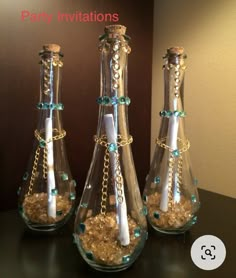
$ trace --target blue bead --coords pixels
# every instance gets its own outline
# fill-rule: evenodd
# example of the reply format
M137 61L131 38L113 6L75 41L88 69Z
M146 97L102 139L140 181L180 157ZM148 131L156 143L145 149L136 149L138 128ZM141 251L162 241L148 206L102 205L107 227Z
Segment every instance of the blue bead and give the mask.
M64 109L64 105L61 103L59 103L57 104L55 109L59 110L63 110Z
M80 223L79 226L79 231L80 233L84 233L86 229L86 225L84 223Z
M54 196L56 196L58 194L58 190L56 189L52 189L51 191L51 195Z
M142 228L138 227L134 229L134 235L136 238L140 236L141 234L141 229Z
M161 117L165 117L166 115L166 111L164 109L163 111L159 111L161 112L159 113Z
M176 110L175 112L174 110L174 116L178 117L179 115L180 117L181 112L180 112Z
M198 184L198 179L196 178L194 178L194 185L197 186Z
M125 104L126 102L126 98L122 96L122 97L119 98L119 103L121 104Z
M154 183L157 184L159 184L161 180L159 176L156 176L154 179Z
M103 102L103 98L102 97L98 97L97 99L97 103L100 104L104 103Z
M103 103L104 105L108 105L110 102L110 98L108 96L104 96L103 99Z
M160 218L160 214L159 213L155 211L153 214L154 218L159 219Z
M130 255L127 255L122 257L122 262L124 263L128 263L130 260Z
M172 115L172 111L168 110L167 112L166 110L166 115L167 117L171 117Z
M93 261L94 259L93 254L90 250L90 252L86 252L86 256L88 259Z
M41 139L40 138L39 145L42 149L43 148L47 145L46 144L45 140Z
M197 221L197 216L194 216L192 220L192 224L195 224Z
M197 199L195 195L191 195L191 199L193 203L196 203L197 201Z
M113 152L117 151L118 147L117 148L117 144L113 143L110 143L108 146L108 150L109 152Z
M50 103L49 106L50 109L54 110L55 106L56 107L54 103Z
M27 180L29 176L28 172L24 172L26 173L24 174L22 179L24 180L22 181L26 181Z
M118 98L115 96L111 98L111 104L113 105L117 105L118 103Z
M56 213L57 216L61 216L63 214L62 210L57 210Z
M143 199L145 203L146 202L148 201L148 197L145 195L143 195Z
M144 207L142 208L141 212L145 217L148 213L148 211L146 206L142 206Z
M69 198L71 200L75 200L76 198L76 197L75 193L71 192Z
M126 97L125 104L128 105L131 103L131 99L128 97Z
M61 177L63 181L67 181L68 179L68 174L67 173L63 173L61 176Z
M172 151L173 156L178 157L180 154L178 149Z

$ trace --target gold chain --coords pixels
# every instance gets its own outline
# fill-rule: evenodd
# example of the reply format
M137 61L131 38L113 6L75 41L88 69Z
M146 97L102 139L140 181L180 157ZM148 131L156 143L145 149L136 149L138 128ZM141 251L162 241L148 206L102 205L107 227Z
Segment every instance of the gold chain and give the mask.
M28 192L28 195L31 195L34 183L36 176L37 167L40 153L40 146L38 146L36 150L35 156L33 164L33 167L30 180L30 184Z
M177 138L177 141L182 144L182 148L178 149L179 153L180 154L181 154L186 151L190 148L190 144L189 140L186 139L185 143L181 138ZM164 143L165 142L167 138L165 137L161 139L156 138L158 139L156 139L156 144L163 148L168 150L170 151L174 151L174 149L173 149L169 146Z
M44 67L44 93L45 95L49 95L50 93L50 61L51 63L50 59L46 59L48 60L42 60L42 63Z
M96 143L106 148L104 158L103 172L102 187L101 208L100 213L103 215L107 214L106 213L107 194L109 177L109 168L110 160L109 145L110 145L107 141L107 137L106 135L102 135L101 137L94 136L94 139ZM121 203L123 202L123 190L122 192L123 178L121 172L120 164L119 159L119 154L117 149L114 153L116 161L115 178L116 187L117 187L118 202ZM129 144L133 142L133 140L132 136L127 137L129 138L124 137L121 135L117 135L117 148L122 147Z
M115 154L116 159L116 163L115 178L116 185L117 191L117 199L120 204L123 202L123 193L122 189L123 183L123 178L121 172L120 164L119 159L119 154L117 151Z
M104 215L105 215L106 211L107 193L108 186L109 174L109 152L107 148L105 151L104 159L103 172L102 189L101 207L101 214Z
M48 151L47 144L50 142L54 141L59 140L66 136L66 131L64 130L62 130L60 134L58 130L59 129L54 128L53 131L53 132L57 132L59 133L48 140L47 141L42 138L39 131L37 130L34 131L35 136L39 142L39 145L36 150L34 159L32 171L30 180L30 184L29 189L27 194L29 195L32 193L33 187L35 181L39 158L41 149L43 148L43 178L46 179L47 177L47 155Z
M189 139L185 141L179 138L177 138L177 142L181 143L181 148L177 149L178 152L176 156L172 153L176 150L173 149L169 146L165 144L167 138L165 137L161 139L156 139L156 144L170 152L168 163L168 201L168 208L171 209L173 208L173 198L172 187L174 175L174 162L176 158L178 158L177 169L177 176L176 187L177 185L176 192L180 194L180 186L182 183L182 179L183 173L182 169L183 165L183 160L182 153L186 151L190 148L190 144Z

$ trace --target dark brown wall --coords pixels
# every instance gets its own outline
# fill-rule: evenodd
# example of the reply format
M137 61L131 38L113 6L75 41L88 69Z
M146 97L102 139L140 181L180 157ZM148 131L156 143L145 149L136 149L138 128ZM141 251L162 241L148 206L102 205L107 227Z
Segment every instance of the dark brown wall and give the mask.
M108 0L21 0L17 1L1 0L0 7L1 14L0 19L0 83L1 107L0 112L1 126L0 147L0 210L16 208L17 204L17 197L16 192L20 184L32 148L33 134L37 121L37 111L35 107L39 96L39 62L38 52L44 43L57 43L61 45L64 56L64 61L62 85L62 101L65 106L63 113L63 119L64 127L67 132L66 143L67 151L72 173L79 185L79 192L82 191L90 163L94 145L93 138L96 130L98 111L98 106L95 101L99 94L99 67L98 36L103 33L104 26L113 22L89 22L85 23L73 22L58 22L55 17L58 11L70 13L77 11L87 12L91 11L119 13L119 21L115 23L126 25L128 29L127 33L132 39L131 43L132 51L129 57L129 81L128 85L129 95L132 100L129 110L130 131L134 138L132 147L137 174L141 189L144 185L145 177L149 169L151 96L151 75L153 0L146 1ZM43 22L22 22L20 18L22 9L32 12L43 12L52 13L54 18L50 25Z

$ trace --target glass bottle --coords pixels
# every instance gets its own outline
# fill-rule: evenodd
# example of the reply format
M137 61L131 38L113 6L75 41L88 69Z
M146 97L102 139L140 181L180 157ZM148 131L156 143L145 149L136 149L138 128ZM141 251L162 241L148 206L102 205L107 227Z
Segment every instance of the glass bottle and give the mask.
M143 197L144 202L148 210L148 220L154 229L161 232L171 234L176 234L184 232L190 228L197 220L196 214L200 206L197 188L197 180L194 175L191 167L189 151L190 143L185 134L184 124L186 113L184 110L183 98L184 86L185 62L186 56L182 47L173 47L168 49L164 59L165 63L163 67L164 71L164 109L160 112L161 120L161 125L158 138L156 140L156 146L149 173L147 177Z
M37 107L39 114L37 128L34 133L35 138L32 153L29 161L27 170L23 176L22 184L18 191L19 197L18 205L21 216L28 227L33 230L46 232L53 231L65 224L72 212L75 200L75 182L72 178L69 165L67 159L64 138L67 132L63 129L61 113L64 107L60 100L60 92L61 70L63 65L62 58L63 56L60 51L60 46L53 44L43 45L43 49L39 54L41 59L40 63L41 67L40 74L40 98Z
M131 149L132 137L129 132L127 108L130 103L130 99L127 95L127 59L130 52L129 41L129 37L125 34L126 28L120 25L112 25L105 28L105 34L100 37L101 67L101 87L100 96L97 100L99 107L99 113L97 133L94 138L95 142L95 146L91 164L88 173L82 197L76 214L74 237L80 253L86 262L95 269L108 272L124 270L134 262L140 253L144 245L147 234L146 219L138 184Z

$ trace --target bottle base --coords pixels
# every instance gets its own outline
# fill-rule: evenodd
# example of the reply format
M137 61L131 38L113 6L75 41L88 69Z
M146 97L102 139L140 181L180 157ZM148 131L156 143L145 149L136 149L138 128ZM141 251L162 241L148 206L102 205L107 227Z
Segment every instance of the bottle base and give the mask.
M87 262L89 266L98 271L103 272L111 273L114 272L120 272L125 270L131 266L132 264L132 263L120 266L105 266L93 264Z
M58 221L54 223L37 223L30 220L21 209L19 209L19 213L27 227L32 231L35 232L44 233L48 233L53 232L59 229L67 223L71 216L74 210L74 208L72 208L70 212L60 221Z
M154 230L161 233L173 235L182 234L189 230L197 221L197 216L193 216L191 220L187 222L184 226L176 228L172 227L174 228L167 227L169 228L157 226L153 224L150 220L151 219L148 219L150 224Z

